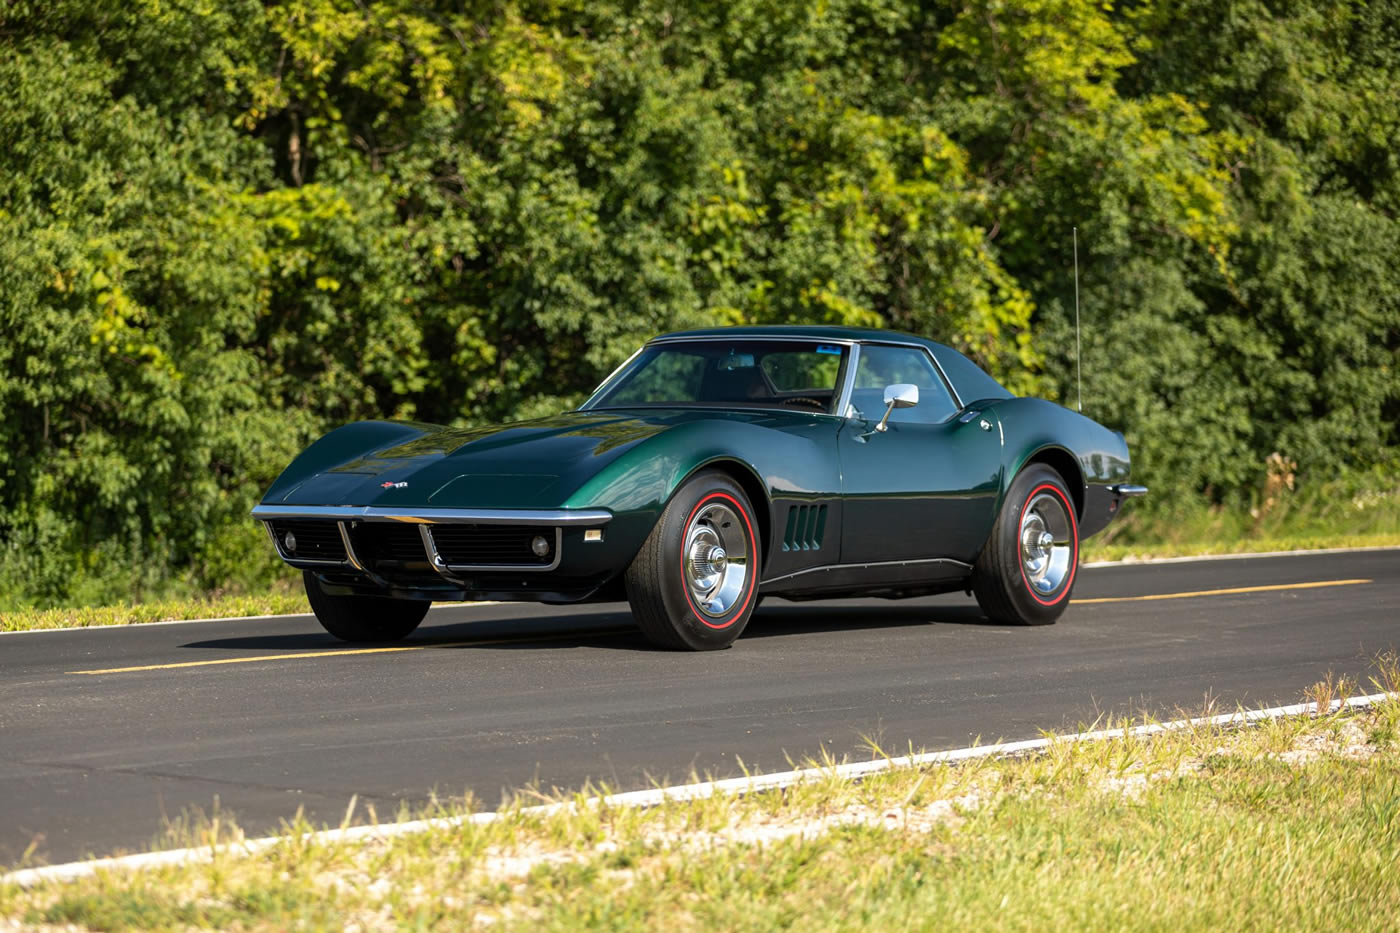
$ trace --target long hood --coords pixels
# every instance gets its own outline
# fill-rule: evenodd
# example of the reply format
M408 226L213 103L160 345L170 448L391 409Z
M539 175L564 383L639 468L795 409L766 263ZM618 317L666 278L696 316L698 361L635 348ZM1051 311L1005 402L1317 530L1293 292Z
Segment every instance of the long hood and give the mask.
M572 412L544 419L508 425L462 429L370 422L342 427L309 448L268 491L265 503L442 508L557 508L584 483L632 447L680 425L701 419L765 420L758 414L706 411L633 411L625 412ZM353 448L356 432L365 435L365 442ZM332 461L318 468L317 459Z

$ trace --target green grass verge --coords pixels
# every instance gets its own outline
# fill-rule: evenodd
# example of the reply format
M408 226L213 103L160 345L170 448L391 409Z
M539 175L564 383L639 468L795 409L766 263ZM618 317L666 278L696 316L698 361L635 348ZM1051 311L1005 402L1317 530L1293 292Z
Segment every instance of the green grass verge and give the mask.
M250 856L227 848L208 861L130 873L118 871L27 889L0 884L0 922L105 929L471 928L530 929L903 929L953 925L979 929L1389 929L1400 909L1400 702L1392 701L1366 711L1279 720L1248 728L1202 726L1150 737L1132 736L1090 743L1054 743L1042 754L893 770L854 783L831 772L783 791L667 803L650 809L596 806L577 800L546 813L523 811L523 797L492 823L441 825L410 835L347 842L307 837L305 822L286 827L292 835ZM230 838L226 822L181 837L183 842ZM1309 692L1324 701L1351 688L1328 681ZM1395 688L1398 665L1388 657L1377 680Z
M1127 503L1121 516L1106 529L1084 543L1083 554L1086 560L1191 556L1235 553L1400 545L1400 490L1393 478L1362 476L1341 480L1316 488L1295 493L1282 478L1272 485L1273 492L1256 494L1250 501L1213 506L1202 498L1173 499L1166 493Z
M196 619L231 618L309 612L309 606L301 587L283 586L260 594L233 596L218 596L195 599L171 599L114 606L59 609L17 609L0 613L0 631L17 631L117 625Z
M1142 540L1129 544L1102 542L1091 538L1083 543L1080 558L1084 561L1138 560L1251 553L1283 552L1341 548L1400 547L1400 532L1381 532L1365 534L1323 533L1244 537L1227 540L1185 537L1172 539Z

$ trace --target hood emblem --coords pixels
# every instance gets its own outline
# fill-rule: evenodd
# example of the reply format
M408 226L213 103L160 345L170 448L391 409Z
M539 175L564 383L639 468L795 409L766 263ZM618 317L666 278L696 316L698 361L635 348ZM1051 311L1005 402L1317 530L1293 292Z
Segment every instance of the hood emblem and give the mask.
M389 481L381 484L381 488L385 489L394 488L406 488L408 484L407 482L395 482Z

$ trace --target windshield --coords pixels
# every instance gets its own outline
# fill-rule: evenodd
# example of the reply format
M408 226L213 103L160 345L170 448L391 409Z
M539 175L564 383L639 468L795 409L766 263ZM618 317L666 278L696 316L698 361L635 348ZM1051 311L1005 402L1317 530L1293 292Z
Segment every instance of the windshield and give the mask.
M848 346L801 340L738 340L669 341L647 347L625 368L600 388L584 409L691 406L781 408L831 414L849 350Z

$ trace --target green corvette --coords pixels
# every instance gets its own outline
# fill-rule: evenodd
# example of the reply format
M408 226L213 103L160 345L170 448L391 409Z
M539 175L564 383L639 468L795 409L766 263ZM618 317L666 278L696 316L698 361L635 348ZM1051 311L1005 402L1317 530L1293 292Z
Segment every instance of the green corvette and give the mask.
M417 628L432 601L529 600L558 603L627 599L642 633L661 646L699 650L726 647L740 635L759 600L768 595L794 599L859 596L906 597L969 589L992 620L1021 624L1051 624L1071 601L1081 539L1104 528L1127 498L1147 492L1129 482L1129 455L1123 436L1045 399L1015 397L963 355L936 342L888 331L792 326L689 331L656 337L613 373L578 410L535 421L470 429L375 421L342 426L311 445L279 476L253 511L284 561L302 571L311 605L327 631L349 641L399 640Z

